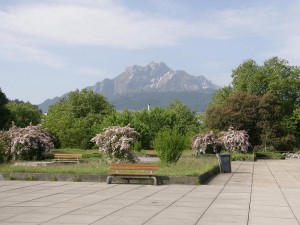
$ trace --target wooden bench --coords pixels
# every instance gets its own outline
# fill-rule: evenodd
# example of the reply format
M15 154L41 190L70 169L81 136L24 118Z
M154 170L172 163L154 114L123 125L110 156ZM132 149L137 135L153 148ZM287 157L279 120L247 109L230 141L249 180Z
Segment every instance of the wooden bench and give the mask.
M82 160L82 154L63 154L57 153L55 154L54 155L54 160L53 160L54 162L71 163L77 162L79 164L81 158Z
M107 180L107 184L111 184L113 176L114 177L119 177L127 179L128 184L129 183L129 179L137 179L135 178L142 179L153 179L154 185L157 185L157 175L152 171L156 171L159 170L159 164L145 163L112 163L110 167L110 170L114 170L114 172L109 172L108 175Z
M157 157L157 151L155 150L146 150L145 153L146 157L150 156L151 157Z

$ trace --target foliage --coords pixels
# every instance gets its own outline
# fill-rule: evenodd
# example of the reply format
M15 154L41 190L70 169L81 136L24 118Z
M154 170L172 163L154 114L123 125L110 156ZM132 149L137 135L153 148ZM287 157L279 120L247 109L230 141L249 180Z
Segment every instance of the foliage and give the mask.
M159 175L164 176L184 176L199 177L203 174L205 174L212 171L216 168L218 168L217 172L219 172L219 168L218 164L217 157L213 156L215 157L208 158L182 157L180 158L176 164L163 164L158 172Z
M9 120L10 116L10 112L7 108L8 99L7 98L5 94L5 93L2 92L1 87L0 89L0 130L2 130L7 127L6 126Z
M100 153L104 153L108 160L112 162L118 162L122 161L129 162L135 162L136 159L131 150L134 143L140 135L133 128L126 126L124 127L116 126L105 128L103 133L97 134L92 140L99 148Z
M35 106L28 102L26 103L16 100L12 101L10 101L7 105L7 107L11 114L10 121L10 125L13 121L16 126L21 127L25 127L31 125L29 124L36 125L37 125L41 123L41 121L42 115L37 106Z
M251 138L252 145L265 145L266 148L271 145L277 150L289 151L296 145L300 146L300 121L296 119L295 114L300 105L300 81L299 77L300 71L300 67L288 65L288 61L274 57L265 61L263 65L258 65L255 61L250 59L245 61L235 69L233 70L232 75L233 80L230 86L218 90L211 103L207 112L208 117L206 121L210 129L224 129L232 126L238 129L242 129L247 130ZM255 100L250 104L242 103L251 98L257 98L257 105L250 106ZM250 96L239 100L240 93ZM235 96L235 101L232 101L232 96ZM236 125L243 124L243 127ZM234 105L230 106L231 101ZM274 108L271 107L274 103ZM271 116L274 112L274 117ZM247 108L249 109L243 112Z
M212 100L210 104L211 105L218 105L224 103L225 100L233 94L233 91L231 86L225 86L225 87L218 89L212 98Z
M191 110L188 106L184 105L179 101L181 100L176 99L175 101L170 103L166 108L167 119L168 118L170 118L170 128L173 128L179 131L179 133L183 135L189 132L190 131L198 131L197 127L198 128L199 124L198 124L195 112L191 111Z
M254 161L255 154L247 154L241 153L243 154L239 153L232 153L231 156L231 160L234 161Z
M228 131L223 132L219 133L219 138L222 142L225 148L226 149L230 152L234 152L235 153L240 152L247 153L248 149L251 145L249 142L249 137L248 133L244 130L235 130L231 128L229 128Z
M195 136L192 141L192 149L195 155L210 153L218 153L221 149L222 142L218 140L218 138L211 130L210 132L201 134L201 133Z
M295 139L297 127L297 119L294 117L284 117L281 105L280 100L277 96L269 92L259 97L238 92L229 97L223 104L215 105L211 105L206 112L206 124L208 129L214 129L223 130L227 129L231 126L238 130L246 130L250 137L250 141L253 146L259 145L263 145L266 147L271 145L276 149L281 150L290 151L295 143Z
M157 136L154 141L154 146L155 150L157 150L159 158L161 159L162 163L176 163L179 159L182 153L188 145L187 144L187 140L186 136L182 135L179 131L173 128L174 129L165 129L158 132Z
M249 136L246 131L242 130L234 130L230 128L225 132L221 132L217 135L216 135L211 131L207 133L200 133L195 136L192 141L192 149L195 155L210 153L209 154L215 153L219 153L222 149L223 146L227 151L234 153L240 152L245 153L247 152L250 145L249 140Z
M42 123L42 126L46 128L58 138L62 148L81 148L86 149L92 147L90 140L97 132L97 128L103 121L106 115L114 112L113 106L109 103L105 97L92 91L83 90L77 91L79 90L69 93L68 99L65 99L51 106L46 117Z
M8 160L8 154L10 147L10 139L8 133L9 132L4 131L0 131L0 163L2 163Z
M259 101L258 97L241 92L239 92L229 96L223 104L214 105L210 105L206 113L205 123L208 129L215 130L226 130L233 126L237 130L246 130L251 138L250 142L254 145L259 143L260 138L257 129L256 123L259 116L258 113L258 109Z
M49 133L43 129L42 129L40 125L34 126L30 126L23 128L18 127L14 125L6 132L10 139L10 147L8 150L7 155L14 160L20 159L25 160L40 160L44 158L44 154L49 152L54 147L53 140L53 136Z
M258 106L258 111L257 130L259 132L260 136L260 140L261 146L262 144L266 150L267 146L273 145L275 149L278 148L279 143L280 125L279 121L282 119L282 112L280 104L279 99L278 97L270 93L267 93L260 97L260 100Z
M132 111L126 110L119 112L112 113L106 117L101 125L97 127L97 131L99 131L106 127L113 126L124 126L129 125L135 129L141 136L140 143L141 141L141 149L150 149L154 147L152 143L156 136L159 131L163 129L170 129L174 128L178 129L180 133L184 135L187 133L199 131L203 127L203 123L199 119L187 106L181 104L181 103L178 99L170 104L167 108L155 107L151 108L149 111L146 109L139 111Z
M255 158L258 159L285 159L285 156L283 154L275 152L256 152L255 154Z

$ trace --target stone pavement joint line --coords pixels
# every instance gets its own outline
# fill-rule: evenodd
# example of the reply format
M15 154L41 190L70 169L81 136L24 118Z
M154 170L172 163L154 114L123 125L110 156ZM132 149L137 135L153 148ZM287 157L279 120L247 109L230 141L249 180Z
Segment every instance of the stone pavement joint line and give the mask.
M8 224L13 225L52 225L59 224L66 225L70 224L75 225L130 225L219 225L299 225L300 217L300 160L292 159L285 160L260 160L256 162L232 162L232 173L223 173L218 175L206 185L195 186L191 185L163 185L155 186L151 185L119 184L109 185L105 183L89 182L66 182L56 181L52 182L38 181L0 181L0 225Z
M248 209L248 213L247 224L249 224L250 216L251 203L252 197L253 183L253 179L254 169L255 171L254 162L252 166L252 171L253 171L251 175L251 185L250 196L250 200Z
M287 204L289 207L294 216L294 217L297 221L299 225L300 224L299 221L299 220L296 216L287 199L282 190L282 189L279 184L275 176L274 175L274 174L270 168L267 162L266 164L272 176L276 182L284 198L287 203ZM285 170L284 169L284 168L281 167L281 169Z
M235 171L237 171L241 165L240 163L237 168L236 167L228 180L227 180L223 186L223 187L216 196L211 203L204 212L199 218L197 222L199 222L203 216L208 210L215 201L220 194L224 189L226 185L229 181L233 175Z

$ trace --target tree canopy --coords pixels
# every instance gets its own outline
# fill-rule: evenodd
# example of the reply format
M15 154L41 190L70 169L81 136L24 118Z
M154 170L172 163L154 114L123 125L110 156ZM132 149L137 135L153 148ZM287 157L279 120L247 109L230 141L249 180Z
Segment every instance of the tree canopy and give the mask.
M264 61L263 65L258 65L254 60L250 59L245 61L235 69L233 70L232 75L233 79L231 85L218 90L207 110L206 117L206 122L209 129L228 129L230 125L237 129L244 129L248 131L253 144L262 145L271 145L279 150L290 150L296 141L300 146L299 131L300 133L299 121L296 116L300 105L300 68L296 66L290 66L286 60L279 59L277 56Z
M11 125L13 121L14 123L17 127L21 127L23 128L29 126L30 124L35 125L37 125L41 123L42 113L39 111L37 106L35 106L28 102L25 103L21 101L15 100L7 103L7 107L11 114L10 116L9 123Z
M104 117L115 111L113 106L109 103L105 97L92 91L84 90L81 91L77 90L70 93L68 98L64 99L50 107L47 115L42 123L43 127L47 128L52 133L57 137L62 147L74 147L87 148L91 147L90 140L96 133L93 127L103 123Z
M10 112L7 108L7 104L9 101L6 96L2 91L0 87L0 130L2 130L7 127L6 126L9 120L10 116Z

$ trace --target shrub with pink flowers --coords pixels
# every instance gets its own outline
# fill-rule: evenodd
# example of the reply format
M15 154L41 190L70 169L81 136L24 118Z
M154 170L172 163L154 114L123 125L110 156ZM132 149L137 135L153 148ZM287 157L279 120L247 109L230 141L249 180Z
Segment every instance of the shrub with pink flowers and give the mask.
M222 145L222 143L212 131L210 131L210 132L202 134L199 134L194 137L192 143L192 150L193 150L195 155L209 153L218 153Z
M97 134L91 141L95 142L99 149L100 153L104 153L109 162L119 162L123 161L128 162L136 162L137 159L132 152L132 148L134 143L141 135L132 128L128 126L123 127L117 126L113 126L111 127L105 128L103 133Z
M2 135L1 141L7 144L7 137L9 140L9 145L10 146L6 147L5 153L8 159L12 159L15 160L19 159L26 160L39 160L44 159L45 154L49 152L54 146L54 137L49 133L43 129L40 125L34 126L31 125L24 128L17 127L13 125L9 130L5 132L5 135Z
M226 150L227 150L230 152L236 153L238 152L247 153L248 149L251 145L249 142L249 137L248 133L244 130L234 130L233 128L229 128L228 131L222 132L219 134L219 138L222 142Z
M211 130L209 133L199 134L194 137L192 143L192 148L194 152L195 155L199 154L212 153L219 153L219 152L223 146L228 152L236 153L238 152L247 153L248 149L251 145L249 142L249 136L247 132L243 130L234 130L233 128L229 128L228 131L222 132L221 132L217 135L215 135Z

